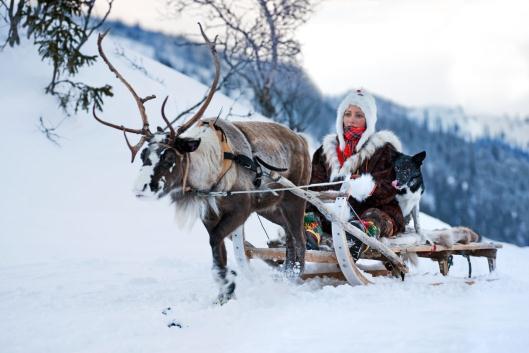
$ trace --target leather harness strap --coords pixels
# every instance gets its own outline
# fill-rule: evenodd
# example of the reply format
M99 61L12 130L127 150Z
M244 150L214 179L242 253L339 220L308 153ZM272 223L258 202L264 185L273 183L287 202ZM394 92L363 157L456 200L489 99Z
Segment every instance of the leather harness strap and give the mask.
M228 143L225 135L221 129L215 129L215 131L220 142L221 146L223 159L222 164L222 169L220 175L215 184L217 184L225 175L231 167L233 163L232 160L228 159L225 158L226 153L230 153L233 151L232 150Z
M218 178L214 185L216 186L229 170L234 162L247 169L256 173L256 176L253 182L255 187L261 187L263 172L261 165L262 165L271 170L281 172L286 171L286 168L279 168L269 165L260 158L256 156L252 158L242 154L235 154L228 143L226 135L221 128L207 121L200 121L199 126L204 126L206 125L214 130L220 143L223 157L221 173L220 173Z
M198 126L208 126L214 130L219 141L223 158L221 171L214 185L217 185L220 181L226 174L231 167L233 163L232 159L228 159L224 156L228 153L232 153L232 150L227 141L225 133L218 127L206 121L200 121Z

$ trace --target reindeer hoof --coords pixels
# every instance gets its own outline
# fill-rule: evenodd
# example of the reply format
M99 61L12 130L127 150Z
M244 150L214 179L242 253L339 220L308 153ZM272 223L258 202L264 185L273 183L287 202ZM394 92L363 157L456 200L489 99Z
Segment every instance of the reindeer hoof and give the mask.
M302 268L300 262L294 262L292 263L288 263L284 264L282 268L284 275L287 279L296 279L300 277L302 273Z
M221 281L220 292L217 298L214 302L215 305L223 305L231 299L235 297L234 291L236 287L235 278L238 274L232 270L227 270L224 277Z
M221 306L227 303L232 299L235 299L235 293L231 292L233 293L223 293L219 294L217 298L213 303L215 305L219 305Z

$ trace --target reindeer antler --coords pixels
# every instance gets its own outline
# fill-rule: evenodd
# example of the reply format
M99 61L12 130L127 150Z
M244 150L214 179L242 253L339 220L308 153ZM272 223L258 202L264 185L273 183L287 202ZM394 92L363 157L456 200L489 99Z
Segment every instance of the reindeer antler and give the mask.
M203 115L213 97L216 90L220 75L220 63L217 52L215 47L217 36L212 43L205 33L200 23L198 23L202 35L204 39L210 48L211 53L213 57L215 66L215 76L206 99L200 108L194 116L183 125L179 127L176 133L177 136L183 133L199 120Z
M136 155L146 141L153 137L152 133L149 129L149 124L145 108L144 103L157 97L152 95L141 98L139 97L133 88L110 62L103 51L102 42L108 31L108 30L103 33L99 33L97 42L99 54L107 65L110 71L114 73L119 80L125 85L134 98L139 109L143 124L142 129L135 129L127 128L122 125L118 125L107 122L99 118L96 114L95 103L93 107L93 117L99 122L107 126L123 131L127 145L131 151L132 157L131 162L133 162ZM129 141L126 135L126 132L134 133L143 135L137 145L132 146Z
M165 122L167 125L170 131L169 141L174 141L175 137L176 137L176 133L170 122L167 118L165 114L165 106L169 97L167 95L162 104L161 111L162 117Z

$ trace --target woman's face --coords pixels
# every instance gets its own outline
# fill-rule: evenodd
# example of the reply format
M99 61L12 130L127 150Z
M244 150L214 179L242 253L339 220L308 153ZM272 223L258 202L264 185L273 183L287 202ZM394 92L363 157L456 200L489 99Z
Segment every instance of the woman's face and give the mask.
M365 116L363 112L360 108L356 106L350 105L344 113L343 119L344 131L345 131L351 128L366 128L366 121Z

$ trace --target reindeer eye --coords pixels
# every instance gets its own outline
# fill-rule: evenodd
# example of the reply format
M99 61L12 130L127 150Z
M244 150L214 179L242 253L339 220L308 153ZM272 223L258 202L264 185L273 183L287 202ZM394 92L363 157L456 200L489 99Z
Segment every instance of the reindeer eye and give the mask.
M163 152L162 159L164 162L171 165L175 163L176 159L175 153L174 152L170 150L167 150Z

